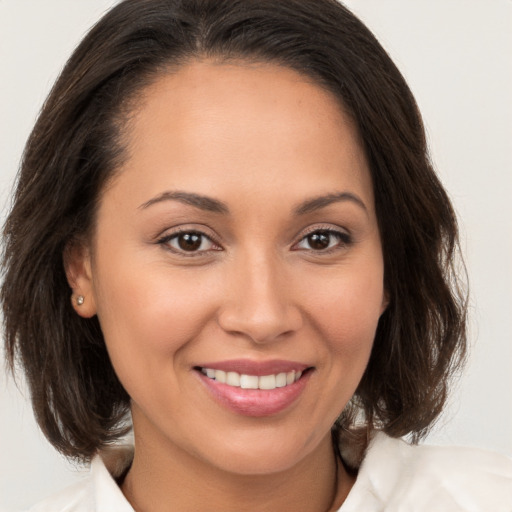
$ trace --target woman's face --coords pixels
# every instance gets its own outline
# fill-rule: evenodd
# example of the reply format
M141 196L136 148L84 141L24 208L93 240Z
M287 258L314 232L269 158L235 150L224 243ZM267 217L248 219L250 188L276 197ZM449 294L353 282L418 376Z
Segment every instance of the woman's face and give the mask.
M97 314L115 371L131 398L135 435L140 446L157 446L160 453L179 453L224 470L256 475L290 468L329 443L331 426L355 391L369 359L378 319L385 307L382 254L369 169L354 126L332 95L292 70L268 64L221 64L202 62L187 65L174 74L165 75L147 88L127 128L128 156L119 173L102 193L93 243L69 264L76 290L85 296L85 304L76 308L84 317Z

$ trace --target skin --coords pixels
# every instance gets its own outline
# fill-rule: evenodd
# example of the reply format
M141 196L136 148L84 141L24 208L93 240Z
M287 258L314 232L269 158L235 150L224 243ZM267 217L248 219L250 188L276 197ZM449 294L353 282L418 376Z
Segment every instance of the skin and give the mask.
M334 96L292 70L269 64L194 62L155 81L143 93L126 133L128 156L119 173L102 194L92 243L74 249L67 265L68 279L76 294L85 295L84 305L74 307L82 317L98 316L114 368L131 398L136 449L133 464L121 489L137 511L191 510L233 511L252 510L308 511L337 510L354 483L341 464L336 464L331 446L330 427L355 391L369 359L378 320L386 306L382 254L369 169L356 130ZM204 361L222 361L242 358L260 361L275 359L299 361L312 368L300 397L284 410L266 417L252 417L229 410L213 399L194 367ZM213 212L165 194L180 191L220 200L229 212ZM198 250L182 251L176 230L205 233ZM329 248L313 247L311 233L322 229ZM327 200L311 203L314 198L327 196ZM310 208L297 209L309 201Z

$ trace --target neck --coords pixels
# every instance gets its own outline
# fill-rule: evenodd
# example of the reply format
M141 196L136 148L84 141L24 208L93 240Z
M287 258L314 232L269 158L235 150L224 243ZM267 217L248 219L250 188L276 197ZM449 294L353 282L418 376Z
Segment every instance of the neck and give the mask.
M354 482L345 470L341 461L337 461L331 443L330 435L325 438L317 449L293 467L276 473L255 475L234 473L220 469L194 456L174 445L146 442L135 434L136 446L133 463L122 485L122 490L128 500L137 512L156 512L172 510L183 512L206 510L213 512L237 512L255 510L259 512L282 511L304 512L335 511L340 507Z

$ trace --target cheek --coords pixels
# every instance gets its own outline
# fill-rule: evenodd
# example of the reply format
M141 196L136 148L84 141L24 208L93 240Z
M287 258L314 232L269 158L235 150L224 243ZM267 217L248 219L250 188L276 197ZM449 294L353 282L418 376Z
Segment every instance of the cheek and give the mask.
M110 268L109 264L102 265L97 279L101 286L97 291L98 316L112 362L119 376L130 374L135 367L140 374L154 371L166 361L173 365L180 364L179 356L181 349L196 337L210 317L214 309L213 284L196 273L173 272L170 268L160 264L139 264L112 258L116 263L116 269ZM134 272L133 268L144 269Z
M310 315L315 329L323 341L317 350L324 351L325 357L322 359L330 375L330 389L335 395L341 389L346 390L336 400L341 399L341 408L355 391L366 368L371 352L384 298L383 285L383 274L379 265L375 265L365 272L341 271L330 279L324 281L324 286L315 288L308 296Z
M372 341L381 312L384 300L383 280L381 272L357 273L348 272L329 280L324 287L315 289L313 293L309 295L309 302L316 311L316 325L327 329L330 334L329 339L335 339L347 349L356 349L359 344L370 337Z

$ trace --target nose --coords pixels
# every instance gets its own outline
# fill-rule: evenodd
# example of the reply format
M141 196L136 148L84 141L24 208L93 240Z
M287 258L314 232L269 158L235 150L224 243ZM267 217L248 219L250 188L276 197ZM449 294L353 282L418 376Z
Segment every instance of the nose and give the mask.
M254 258L240 258L239 263L229 271L228 284L222 306L218 314L218 322L222 329L231 334L249 338L253 343L263 344L281 339L299 330L303 322L301 310L294 297L293 288L287 274L279 263L268 257Z

